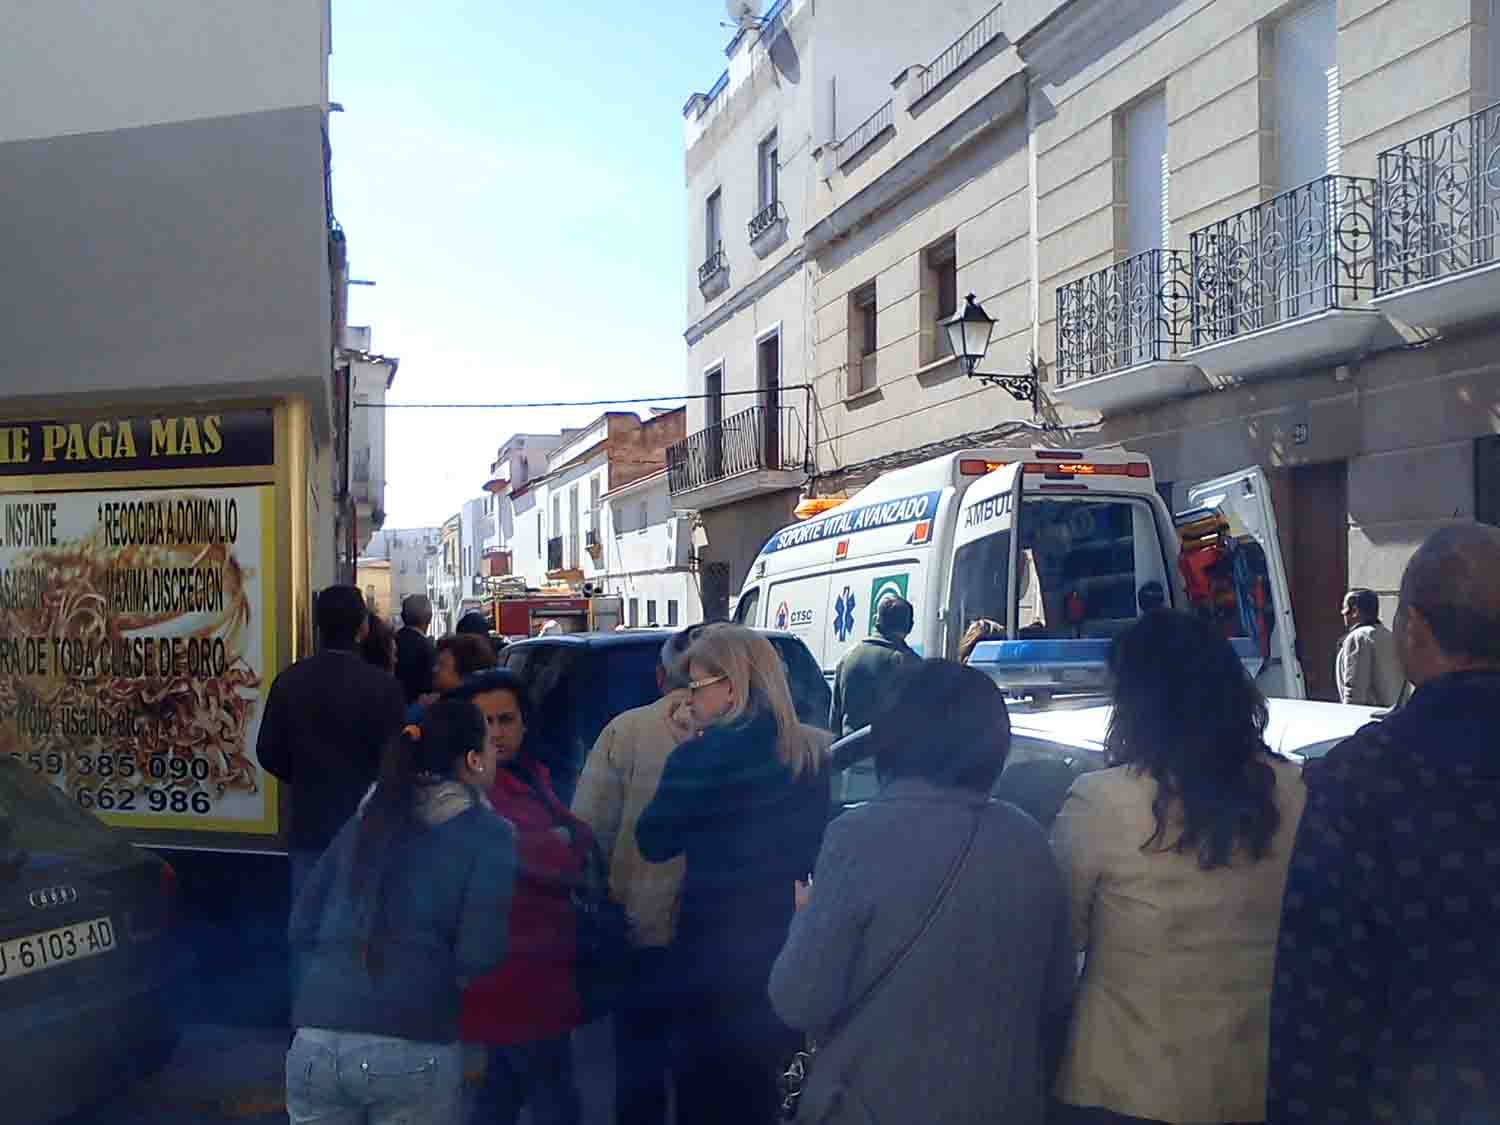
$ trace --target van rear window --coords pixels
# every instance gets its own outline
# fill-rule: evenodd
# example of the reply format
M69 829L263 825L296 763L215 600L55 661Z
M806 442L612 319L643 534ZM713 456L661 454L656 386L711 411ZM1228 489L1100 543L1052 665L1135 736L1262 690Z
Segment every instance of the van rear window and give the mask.
M1022 505L1018 629L1023 637L1061 639L1114 637L1148 608L1169 604L1167 576L1156 524L1149 504L1128 498L1112 500L1029 498ZM962 546L955 556L951 608L960 635L969 624L982 617L1006 624L1011 542L1009 529Z

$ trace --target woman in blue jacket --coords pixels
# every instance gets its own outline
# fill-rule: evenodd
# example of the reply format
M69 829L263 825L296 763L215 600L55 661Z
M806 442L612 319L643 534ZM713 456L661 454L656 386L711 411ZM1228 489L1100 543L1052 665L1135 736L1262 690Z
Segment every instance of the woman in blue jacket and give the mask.
M654 863L685 856L685 871L677 931L671 955L678 995L677 1015L686 1044L676 1072L678 1119L696 1125L759 1125L774 1120L779 1107L778 1076L803 1041L773 1013L767 991L772 966L785 941L794 911L796 884L810 877L829 814L828 734L798 722L781 658L765 637L737 625L717 624L704 628L685 656L691 678L691 711L701 733L678 746L667 761L656 794L637 823L636 836L643 857Z
M293 1021L297 1032L287 1058L287 1103L290 1121L350 1125L398 1120L414 1125L448 1125L459 1121L464 1068L458 1029L462 981L490 972L505 959L515 859L512 829L491 807L483 791L495 780L496 754L480 710L468 701L443 701L430 707L420 727L407 727L384 757L378 786L320 860L293 908L289 930L293 959Z

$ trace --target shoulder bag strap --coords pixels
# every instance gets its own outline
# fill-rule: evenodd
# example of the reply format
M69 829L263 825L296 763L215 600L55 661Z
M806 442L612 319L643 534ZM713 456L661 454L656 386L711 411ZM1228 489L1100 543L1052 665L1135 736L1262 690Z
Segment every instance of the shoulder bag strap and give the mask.
M951 865L919 928L905 944L887 963L881 971L852 1003L848 1005L822 1038L822 1042L827 1042L851 1022L853 1018L895 972L929 930L957 880L973 848L981 822L985 806L980 806L976 811L965 841Z

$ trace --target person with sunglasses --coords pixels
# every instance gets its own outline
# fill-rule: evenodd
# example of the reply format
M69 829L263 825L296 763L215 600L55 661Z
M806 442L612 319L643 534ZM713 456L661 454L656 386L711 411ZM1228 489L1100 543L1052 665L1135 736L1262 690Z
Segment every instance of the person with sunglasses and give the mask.
M650 863L642 857L636 838L637 821L656 793L668 758L681 742L696 733L687 712L687 665L682 658L703 626L695 624L670 635L661 646L656 676L660 699L616 716L601 732L585 764L573 804L573 813L590 825L607 865L611 897L624 907L630 922L632 952L628 985L613 1015L616 1083L615 1116L617 1125L661 1125L666 1120L675 988L669 955L680 899L684 865L681 857L667 863Z
M797 885L807 879L819 850L829 814L829 773L825 765L829 735L797 721L782 660L766 638L739 625L718 624L705 628L687 652L691 713L701 733L680 745L669 757L655 796L635 826L642 856L659 864L685 857L681 904L671 958L678 993L677 1026L685 1047L676 1070L678 1121L764 1125L778 1114L780 1072L801 1044L800 1036L775 1017L767 992L771 968L786 938L798 899Z

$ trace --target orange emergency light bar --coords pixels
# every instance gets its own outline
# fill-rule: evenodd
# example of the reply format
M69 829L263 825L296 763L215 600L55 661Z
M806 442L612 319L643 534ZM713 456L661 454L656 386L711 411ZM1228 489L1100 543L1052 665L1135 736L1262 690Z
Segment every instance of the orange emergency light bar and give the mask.
M1140 479L1150 478L1151 472L1149 463L1135 462L1116 464L1101 464L1089 462L1063 462L1059 463L1028 463L1023 467L1026 474L1045 474L1051 476L1122 476Z
M999 461L992 461L974 458L968 458L959 460L959 471L961 475L970 476L981 476L1003 467L1009 462Z

